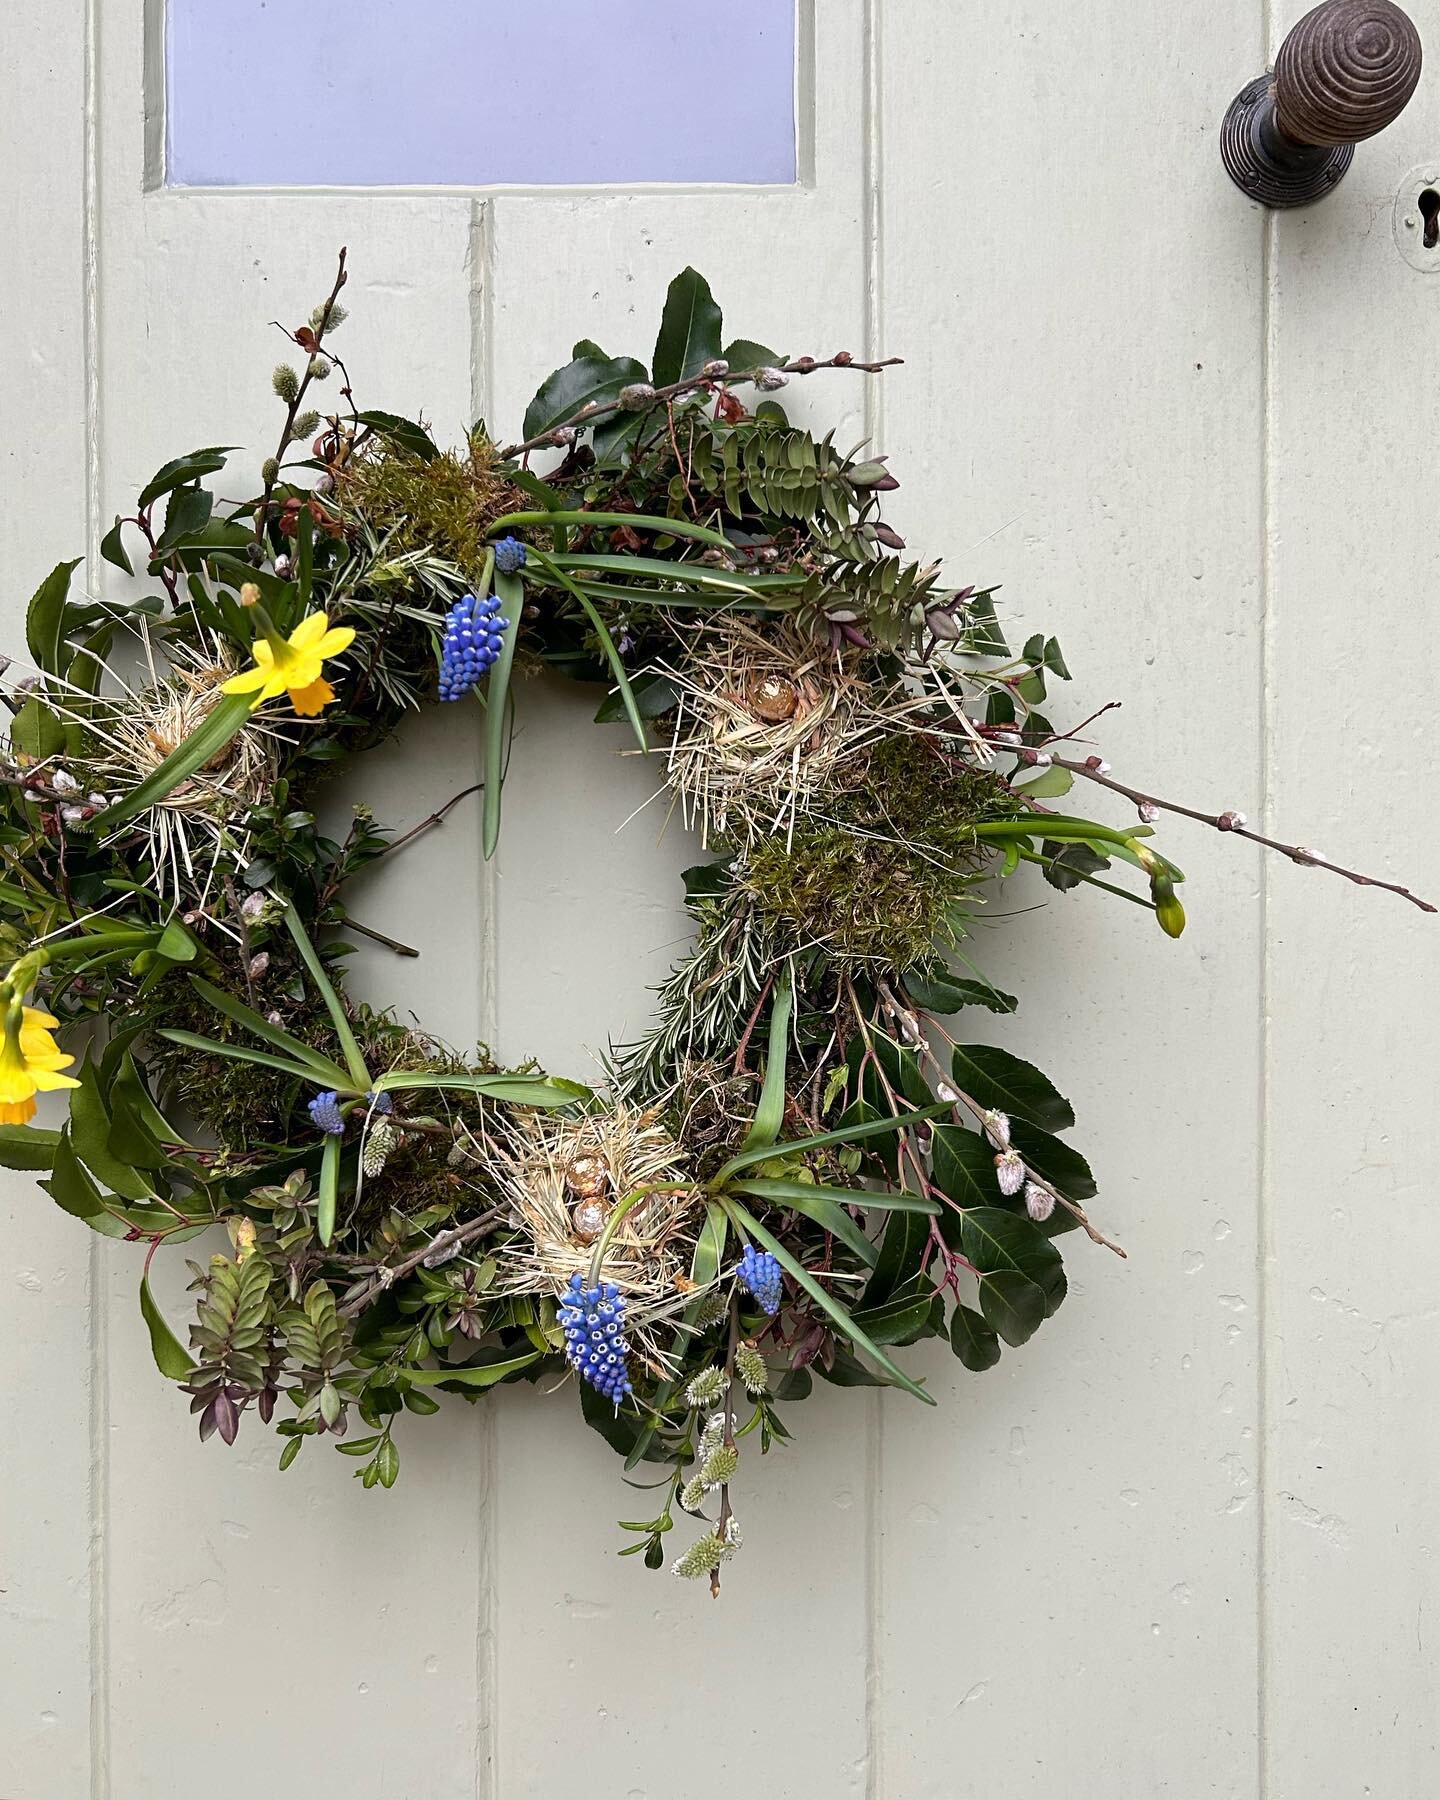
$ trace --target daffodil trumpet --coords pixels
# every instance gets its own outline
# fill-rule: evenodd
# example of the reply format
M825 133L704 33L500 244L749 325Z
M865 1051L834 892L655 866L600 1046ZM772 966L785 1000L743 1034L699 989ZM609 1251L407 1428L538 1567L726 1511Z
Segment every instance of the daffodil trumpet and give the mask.
M322 672L324 663L347 649L356 635L351 627L330 627L328 615L322 611L307 615L286 638L277 628L259 601L250 606L261 634L252 644L254 666L224 681L222 691L228 694L253 694L252 709L285 692L298 716L315 717L336 697L333 688Z

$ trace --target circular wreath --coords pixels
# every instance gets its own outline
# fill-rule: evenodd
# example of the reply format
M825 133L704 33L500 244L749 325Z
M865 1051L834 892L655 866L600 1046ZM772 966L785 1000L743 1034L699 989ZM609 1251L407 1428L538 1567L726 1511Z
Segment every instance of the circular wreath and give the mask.
M0 915L10 969L0 988L0 1154L98 1232L145 1245L141 1303L160 1370L189 1394L201 1437L234 1441L247 1411L276 1427L283 1469L313 1440L352 1456L367 1488L397 1480L399 1421L506 1382L563 1390L627 1462L665 1465L664 1503L623 1552L713 1584L741 1542L732 1498L742 1447L787 1440L779 1409L821 1379L927 1393L894 1353L936 1335L976 1372L1028 1339L1066 1297L1060 1239L1073 1228L1115 1250L1086 1211L1096 1189L1059 1090L1030 1064L945 1023L968 1008L1006 1015L1016 1004L971 959L971 928L997 878L1034 863L1057 890L1091 885L1136 902L1178 936L1180 871L1148 843L1161 800L1124 785L1043 714L1048 682L1070 677L1053 637L1008 647L989 591L946 588L881 519L888 466L792 423L775 393L814 372L884 365L780 355L748 340L724 346L719 308L694 270L671 285L650 369L584 341L530 403L520 442L502 446L479 424L459 449L440 450L420 424L357 407L339 354L344 253L335 284L272 377L285 420L256 497L228 503L209 488L228 452L205 447L165 465L103 540L104 557L162 591L125 602L71 597L69 562L42 584L26 619L30 672L9 686ZM334 770L432 702L479 704L486 749L483 847L495 850L515 675L544 668L611 689L598 716L625 719L711 858L685 877L696 942L661 988L654 1026L612 1056L596 1089L459 1051L344 991L348 882L425 828L392 837L360 806L342 838L317 824L317 798ZM229 1242L192 1267L197 1300L187 1351L161 1315L147 1279L154 1255L219 1227ZM1079 780L1113 791L1141 816L1117 827L1054 808ZM1317 866L1319 853L1257 836L1236 812L1193 816ZM33 1126L36 1093L63 1089L70 1109L59 1130ZM342 403L323 419L311 399L328 380ZM677 1555L665 1540L686 1514L697 1523Z

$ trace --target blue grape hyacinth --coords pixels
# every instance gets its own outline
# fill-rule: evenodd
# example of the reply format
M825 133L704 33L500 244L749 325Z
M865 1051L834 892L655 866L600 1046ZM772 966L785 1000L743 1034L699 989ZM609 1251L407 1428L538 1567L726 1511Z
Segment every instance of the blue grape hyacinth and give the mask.
M514 536L507 535L494 544L495 567L500 573L508 575L518 573L527 563L527 553L526 546Z
M327 1135L343 1135L346 1126L336 1091L330 1090L317 1094L308 1104L308 1111L316 1127Z
M482 598L472 595L457 602L447 614L440 672L439 698L443 702L459 701L497 661L509 621L499 615L499 600L493 595Z
M782 1270L773 1253L756 1251L753 1245L746 1245L737 1271L740 1285L753 1295L767 1315L774 1316L779 1312L782 1298Z
M633 1392L627 1366L628 1344L623 1334L625 1301L615 1283L587 1285L579 1272L572 1275L558 1311L558 1321L565 1335L567 1360L586 1381L617 1405Z

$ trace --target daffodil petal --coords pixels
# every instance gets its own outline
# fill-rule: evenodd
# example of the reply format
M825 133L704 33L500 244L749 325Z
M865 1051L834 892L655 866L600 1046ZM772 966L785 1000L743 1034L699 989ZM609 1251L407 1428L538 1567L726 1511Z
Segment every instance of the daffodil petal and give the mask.
M221 691L228 694L239 694L253 691L262 687L270 677L270 669L257 667L242 672L226 680L222 685Z
M343 652L353 643L357 632L351 627L340 627L327 631L313 646L314 652L323 658L333 657Z
M302 716L317 716L335 697L334 690L329 682L323 678L318 678L302 688L293 688L289 690L290 701L296 713Z
M329 624L328 615L321 610L306 616L291 634L289 640L291 647L297 650L306 650L314 648L327 636Z

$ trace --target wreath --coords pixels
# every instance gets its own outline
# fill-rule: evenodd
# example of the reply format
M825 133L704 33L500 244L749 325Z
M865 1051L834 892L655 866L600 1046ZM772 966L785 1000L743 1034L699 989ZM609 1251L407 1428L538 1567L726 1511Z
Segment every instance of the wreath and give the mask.
M887 461L794 423L776 394L819 373L886 366L724 342L720 308L693 269L670 286L650 368L584 341L537 392L512 445L477 424L458 448L441 449L421 423L357 407L340 353L345 254L334 284L272 376L284 424L249 499L216 495L227 447L196 449L161 468L102 541L106 560L157 589L122 599L73 597L69 562L45 580L27 611L28 674L8 681L0 914L8 972L0 986L0 1155L98 1233L145 1245L139 1300L160 1371L188 1394L201 1438L233 1443L248 1412L280 1433L282 1470L313 1442L352 1458L367 1489L396 1482L401 1420L510 1382L563 1391L633 1469L660 1464L660 1506L620 1552L717 1585L742 1540L733 1501L742 1452L788 1441L782 1409L822 1381L893 1386L933 1404L897 1353L937 1335L977 1373L1038 1331L1067 1295L1060 1245L1072 1230L1122 1255L1088 1212L1096 1189L1064 1097L1040 1070L956 1025L968 1010L1007 1015L1017 1004L974 960L972 930L1001 878L1030 863L1060 892L1092 887L1146 909L1172 938L1183 929L1179 870L1150 840L1162 799L1126 785L1045 715L1049 685L1070 675L1054 637L1007 646L991 590L947 588L882 519ZM613 1049L596 1088L446 1043L345 993L350 882L426 827L390 834L363 805L334 837L316 815L329 776L432 702L472 706L485 742L482 843L494 853L518 675L546 669L608 689L597 717L623 720L710 858L685 875L695 941L660 989L655 1022L640 1041ZM190 1265L196 1301L186 1349L151 1294L153 1258L219 1228L223 1247ZM1117 794L1138 817L1115 825L1056 808L1078 782ZM1242 815L1171 808L1315 867L1335 864L1249 830ZM54 1130L33 1124L37 1093L65 1089L69 1116ZM678 1555L666 1536L695 1521Z

